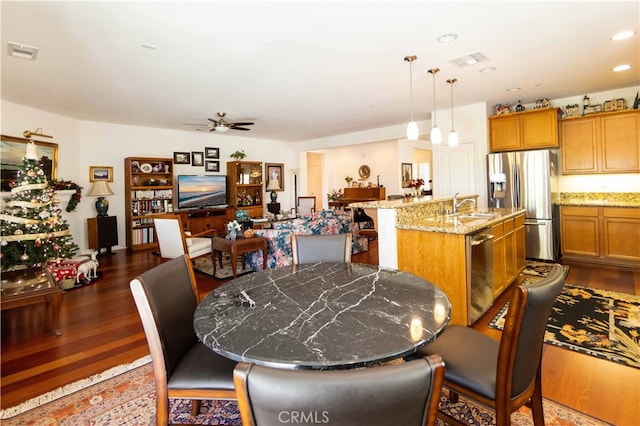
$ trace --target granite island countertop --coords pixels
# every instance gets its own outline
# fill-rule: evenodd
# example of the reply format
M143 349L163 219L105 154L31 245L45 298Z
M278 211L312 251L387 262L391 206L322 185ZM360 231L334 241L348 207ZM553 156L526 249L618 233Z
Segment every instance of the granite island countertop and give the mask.
M474 211L462 213L454 215L440 215L415 219L412 223L400 224L396 226L399 229L415 230L429 232L445 233L466 235L485 228L492 226L497 223L518 215L525 212L525 209L517 208L489 208L481 211ZM484 217L492 214L493 217Z

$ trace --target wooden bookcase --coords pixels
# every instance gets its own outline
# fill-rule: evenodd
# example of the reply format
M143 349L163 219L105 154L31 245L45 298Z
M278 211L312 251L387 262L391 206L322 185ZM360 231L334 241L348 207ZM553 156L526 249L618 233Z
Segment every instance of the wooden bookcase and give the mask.
M173 160L169 158L135 157L127 157L125 161L124 168L125 172L126 244L129 250L141 250L157 248L157 244L153 224L153 216L173 211L174 182L173 177Z
M228 205L239 209L247 210L250 217L262 217L264 213L263 198L264 200L263 169L263 163L250 161L233 161L227 163L227 171L229 191Z

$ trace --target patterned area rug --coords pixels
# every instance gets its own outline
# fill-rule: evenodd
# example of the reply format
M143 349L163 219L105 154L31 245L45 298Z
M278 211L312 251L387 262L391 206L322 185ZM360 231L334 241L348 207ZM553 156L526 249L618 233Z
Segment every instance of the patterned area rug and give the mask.
M109 425L148 426L155 424L155 391L151 366L146 358L147 363L127 369L119 374L96 383L95 376L67 386L67 392L55 391L10 409L0 411L0 418L5 426L25 425L86 425L105 426ZM241 425L236 401L203 401L201 411L197 417L191 416L191 402L186 400L176 400L171 402L170 411L170 422L180 424L233 425ZM446 399L448 394L445 389L441 396L441 408L449 415L471 426L481 426L495 424L492 412L461 397L458 403L453 404ZM544 399L545 422L550 425L577 426L597 426L607 424L549 400ZM512 425L532 425L530 410L523 408L511 415ZM446 424L439 420L438 425Z
M229 254L223 253L223 268L217 268L215 276L213 274L213 265L212 258L208 256L203 256L195 259L194 269L199 272L217 279L222 279L229 278L233 276L231 265L231 259ZM237 276L244 275L253 271L249 268L242 269L242 260L239 258L237 266Z
M560 294L556 299L549 318L545 335L545 342L557 346L640 369L640 296L632 295L565 284ZM497 329L502 329L508 308L508 301L488 325ZM543 275L527 277L525 284L539 280Z

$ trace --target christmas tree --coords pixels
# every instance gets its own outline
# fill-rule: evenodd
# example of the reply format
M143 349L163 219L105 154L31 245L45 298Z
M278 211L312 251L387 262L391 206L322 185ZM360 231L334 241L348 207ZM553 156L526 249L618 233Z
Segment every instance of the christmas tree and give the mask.
M50 185L37 159L36 147L34 143L28 143L26 155L21 165L15 182L11 182L11 197L5 199L5 207L0 216L0 251L1 267L3 271L28 267L44 266L47 260L72 257L79 248L73 241L67 221L62 217L54 186Z

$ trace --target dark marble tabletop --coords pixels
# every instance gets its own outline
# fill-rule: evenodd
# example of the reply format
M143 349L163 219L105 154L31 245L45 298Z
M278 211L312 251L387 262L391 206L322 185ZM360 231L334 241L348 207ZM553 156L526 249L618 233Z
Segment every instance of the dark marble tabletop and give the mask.
M409 354L433 339L445 328L450 318L450 303L445 294L430 283L414 275L395 270L363 264L317 263L264 270L240 277L225 284L210 293L201 301L194 314L194 330L204 344L218 353L234 360L281 368L351 368L398 358Z

